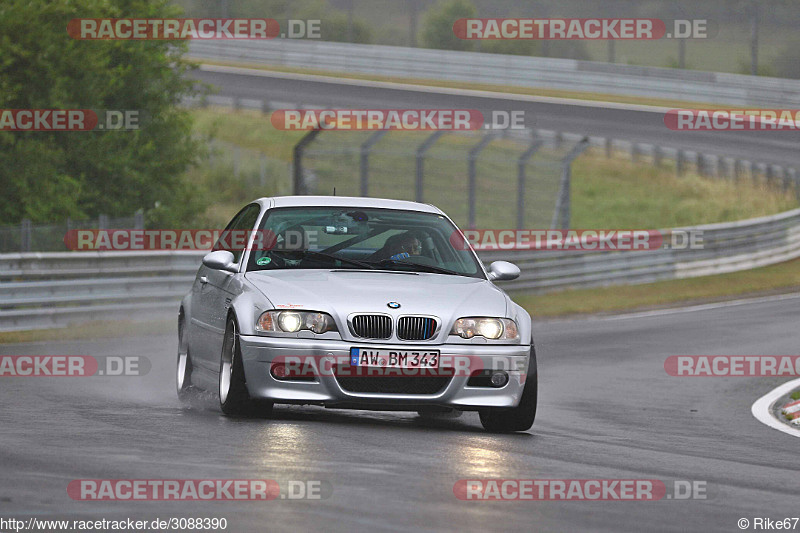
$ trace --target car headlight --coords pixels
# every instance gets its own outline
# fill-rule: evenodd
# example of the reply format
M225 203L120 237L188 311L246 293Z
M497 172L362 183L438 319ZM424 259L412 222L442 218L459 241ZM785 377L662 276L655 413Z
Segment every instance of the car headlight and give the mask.
M256 331L263 332L284 332L291 333L306 329L318 334L330 331L338 331L335 323L332 317L327 313L312 311L280 311L274 310L265 312L259 317L255 327Z
M512 320L508 319L500 318L467 317L456 320L450 334L459 336L465 339L469 339L475 336L482 336L488 339L495 339L514 340L519 339L519 335L516 323Z

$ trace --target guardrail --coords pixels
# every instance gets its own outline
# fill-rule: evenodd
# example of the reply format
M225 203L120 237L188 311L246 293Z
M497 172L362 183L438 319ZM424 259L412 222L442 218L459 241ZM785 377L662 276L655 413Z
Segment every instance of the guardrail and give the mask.
M174 316L181 298L189 289L204 252L81 252L0 254L0 331L21 330L65 326L74 322L136 316ZM702 232L704 247L700 249L661 249L650 251L527 251L523 252L495 251L478 254L485 263L502 259L515 262L523 272L518 280L500 284L507 290L551 291L557 289L622 284L637 284L738 271L776 263L800 257L800 208L786 213L737 222L706 225L670 231Z
M171 252L76 252L0 254L0 331L24 330L60 327L77 322L172 314L177 313L177 304L189 289L204 252L175 251Z
M412 78L447 80L588 92L743 106L795 108L800 104L800 80L628 65L577 60L388 46L278 39L269 41L190 41L189 56L196 59L295 67L332 71Z
M521 269L521 276L516 280L501 285L507 290L522 290L543 291L567 288L577 288L619 284L637 284L733 272L764 266L800 257L800 208L775 215L737 222L705 225L663 231L665 235L680 232L702 234L703 248L663 249L648 251L530 251L510 252L497 251L481 253L481 259L486 262L505 259L515 262Z

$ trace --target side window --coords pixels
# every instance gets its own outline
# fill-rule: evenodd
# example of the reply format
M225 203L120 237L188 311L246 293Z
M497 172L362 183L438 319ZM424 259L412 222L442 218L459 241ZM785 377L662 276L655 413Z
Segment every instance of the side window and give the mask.
M234 262L238 263L241 259L244 249L249 238L249 234L243 233L253 230L261 209L258 204L250 204L237 213L225 229L221 236L219 241L215 244L213 250L226 250L231 252L234 256ZM242 246L238 245L244 242Z

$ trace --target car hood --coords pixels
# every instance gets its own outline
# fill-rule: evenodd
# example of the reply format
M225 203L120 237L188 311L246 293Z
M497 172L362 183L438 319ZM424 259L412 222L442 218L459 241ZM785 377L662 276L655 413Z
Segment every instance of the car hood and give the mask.
M345 270L276 270L246 273L246 278L267 297L273 308L326 311L344 324L349 314L360 312L389 314L395 316L410 314L435 315L446 325L463 316L506 316L508 303L506 294L486 279L441 274ZM390 302L400 303L400 309L391 309L386 305Z

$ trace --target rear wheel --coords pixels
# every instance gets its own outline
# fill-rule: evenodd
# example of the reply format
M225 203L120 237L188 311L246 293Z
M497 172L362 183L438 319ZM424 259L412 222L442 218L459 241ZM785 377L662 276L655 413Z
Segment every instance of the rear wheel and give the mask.
M177 358L176 381L177 392L178 398L182 401L187 401L198 391L192 382L192 374L193 368L191 359L188 348L188 332L182 315L178 323L179 336L179 344Z
M538 373L536 367L535 350L531 344L531 359L527 376L521 399L517 407L511 408L489 408L480 411L480 419L483 426L487 431L498 432L513 432L526 431L531 428L534 422L537 408L538 394Z
M265 413L271 410L272 404L267 402L257 402L251 399L247 389L244 370L239 342L238 330L234 318L230 317L227 322L220 363L219 382L219 397L221 410L227 415L234 416L245 416L252 415L258 412Z

